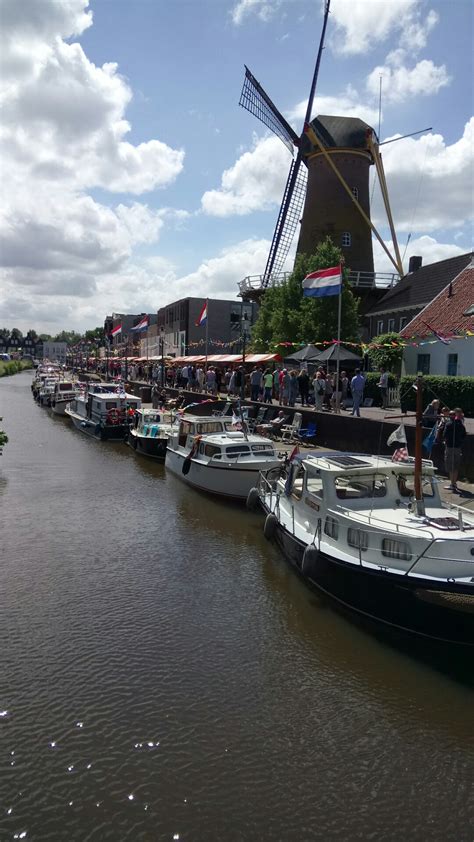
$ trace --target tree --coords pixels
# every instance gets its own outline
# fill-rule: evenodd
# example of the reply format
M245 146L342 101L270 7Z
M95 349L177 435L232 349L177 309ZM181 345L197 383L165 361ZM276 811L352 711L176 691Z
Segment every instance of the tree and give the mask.
M384 346L379 348L369 347L368 354L371 366L378 370L382 368L395 374L400 375L402 358L403 358L403 347L399 346L400 338L398 333L392 332L379 335L375 337L370 342L374 344Z
M33 329L31 329L27 331L26 338L32 342L37 342L38 340L38 336L37 332Z
M67 331L63 330L58 334L54 337L53 342L65 342L70 345L75 344L82 339L81 334L74 331Z
M265 293L256 323L252 332L252 348L256 351L264 351L271 347L285 342L306 344L329 341L337 337L338 305L338 296L318 298L303 297L302 282L306 275L319 269L328 268L343 263L344 259L341 252L328 237L323 243L319 244L313 256L298 255L291 275L284 284L269 289ZM344 277L341 306L341 341L357 342L359 338L358 302Z
M11 331L10 339L21 340L23 339L23 334L21 330L17 328L13 328Z

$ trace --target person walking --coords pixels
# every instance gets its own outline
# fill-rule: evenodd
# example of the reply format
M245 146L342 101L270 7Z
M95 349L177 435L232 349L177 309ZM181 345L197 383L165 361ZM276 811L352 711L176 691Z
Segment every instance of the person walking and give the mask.
M279 403L280 393L280 369L276 368L273 374L273 389L275 400Z
M281 402L284 406L288 405L290 394L290 376L287 369L283 369L280 384L280 390Z
M295 405L298 393L298 379L296 371L292 370L289 375L290 379L289 386L289 398L288 400L289 406L294 407Z
M351 381L351 389L353 400L352 416L360 417L360 406L363 401L363 396L365 385L365 379L358 368L355 370L355 374Z
M331 411L331 402L334 389L334 377L328 373L326 380L324 403L329 411Z
M261 384L262 377L260 369L254 367L250 374L250 381L251 401L258 401Z
M273 389L273 376L272 372L268 369L266 369L263 376L264 394L264 402L273 403L272 399Z
M446 424L443 435L445 447L445 462L450 481L449 485L444 488L458 494L459 490L457 483L462 454L462 447L466 434L463 418L463 411L459 407L449 412L449 420Z

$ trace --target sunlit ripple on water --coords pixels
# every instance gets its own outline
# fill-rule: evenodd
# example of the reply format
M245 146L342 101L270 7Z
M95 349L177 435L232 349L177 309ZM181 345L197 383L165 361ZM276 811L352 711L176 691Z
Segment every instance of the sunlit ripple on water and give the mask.
M158 466L138 459L121 444L99 444L32 404L25 375L0 382L0 414L11 439L0 464L1 605L0 762L0 839L53 840L213 840L412 839L464 839L474 812L469 787L473 772L472 699L469 689L383 645L337 615L300 584L261 535L261 520L240 509L200 497Z

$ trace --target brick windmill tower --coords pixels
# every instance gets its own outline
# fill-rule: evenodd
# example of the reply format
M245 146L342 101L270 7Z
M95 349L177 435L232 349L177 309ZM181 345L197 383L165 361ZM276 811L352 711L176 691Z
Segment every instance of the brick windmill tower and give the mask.
M301 223L297 252L312 254L319 242L329 234L334 243L343 250L346 264L352 271L373 274L372 233L376 236L392 263L396 272L401 275L403 270L391 213L382 161L378 147L379 142L374 129L358 118L320 115L310 122L331 0L326 0L322 33L302 131L299 136L276 107L247 67L239 104L259 119L281 139L292 155L289 173L264 273L261 277L260 291L277 282L281 275L297 226ZM370 218L369 173L373 164L376 168L394 245L395 257L390 253ZM241 284L241 295L245 292Z

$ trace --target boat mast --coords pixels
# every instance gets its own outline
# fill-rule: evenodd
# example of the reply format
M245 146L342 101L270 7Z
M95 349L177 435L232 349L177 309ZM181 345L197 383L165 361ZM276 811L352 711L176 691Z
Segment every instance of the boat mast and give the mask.
M425 514L424 501L422 491L422 426L423 404L423 378L419 375L416 380L416 416L415 439L415 471L414 484L415 490L416 512L420 516Z

